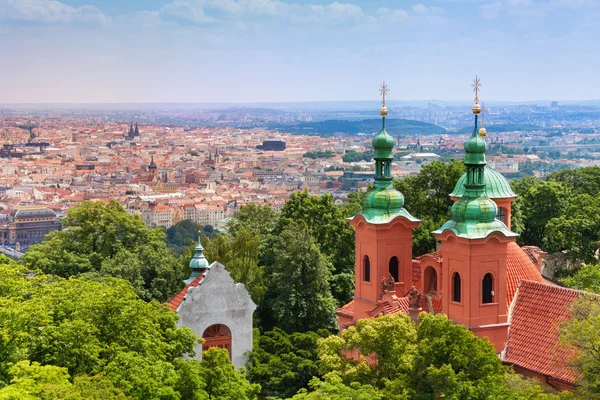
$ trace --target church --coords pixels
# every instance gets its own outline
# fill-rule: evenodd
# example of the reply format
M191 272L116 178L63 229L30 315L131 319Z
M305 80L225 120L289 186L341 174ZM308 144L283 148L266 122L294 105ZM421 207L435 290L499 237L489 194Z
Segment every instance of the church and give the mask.
M524 375L538 378L550 385L560 389L571 389L580 375L568 364L573 355L571 350L559 346L558 325L569 316L569 305L583 293L558 286L545 280L541 273L541 260L544 254L538 247L520 247L515 240L518 235L511 230L511 204L516 196L506 179L486 164L485 127L478 128L478 118L482 110L478 98L480 83L477 77L474 84L475 100L472 109L474 116L473 133L464 144L466 173L460 178L450 196L454 202L449 220L433 233L438 243L438 251L412 259L412 232L421 222L404 208L404 197L392 184L392 168L394 140L385 128L387 85L382 85L382 129L372 140L375 163L375 184L364 196L361 212L348 220L355 230L355 292L353 300L336 311L341 331L362 319L403 312L416 321L420 312L443 313L456 323L468 327L475 335L488 338L505 364L513 366L516 371Z
M177 312L180 317L177 325L189 327L199 337L203 338L203 343L195 346L196 359L201 360L202 352L212 347L224 348L229 351L232 363L238 368L246 365L247 359L246 353L252 350L252 340L253 316L256 306L243 284L235 282L222 264L214 261L210 266L203 253L204 250L198 238L198 243L195 249L195 253L189 264L192 271L190 277L185 281L186 285L181 291L168 301L170 309Z

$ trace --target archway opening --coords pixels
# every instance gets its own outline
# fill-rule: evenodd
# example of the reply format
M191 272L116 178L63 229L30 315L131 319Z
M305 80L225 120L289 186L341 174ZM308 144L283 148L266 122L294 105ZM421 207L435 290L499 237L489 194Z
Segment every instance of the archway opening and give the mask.
M231 333L230 329L226 326L222 324L216 324L208 327L203 333L202 337L205 341L203 345L203 351L207 351L209 349L213 347L223 348L228 350L231 358L231 350L232 340Z
M453 284L452 301L460 303L461 301L461 280L460 276L458 272L454 272L452 280Z
M424 291L426 294L430 293L437 294L437 273L436 271L433 267L429 266L425 269L424 274Z
M482 303L484 304L493 303L494 292L493 289L493 277L491 273L487 273L484 277L482 283Z
M399 282L399 265L398 258L394 256L390 259L389 264L389 272L393 278L395 282Z

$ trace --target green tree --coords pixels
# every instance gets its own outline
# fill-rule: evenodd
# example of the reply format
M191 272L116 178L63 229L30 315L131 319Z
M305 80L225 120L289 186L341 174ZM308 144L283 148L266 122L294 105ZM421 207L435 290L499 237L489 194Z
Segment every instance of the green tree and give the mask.
M581 261L590 263L597 262L596 252L598 251L600 244L600 195L594 197L587 194L582 194L570 198L565 201L566 205L561 215L553 218L548 221L546 227L546 235L544 240L546 248L549 252L567 251L569 256L575 261Z
M331 285L332 292L338 303L342 304L350 300L354 289L354 231L345 219L341 209L336 206L331 195L313 196L306 191L293 193L282 209L266 252L263 265L269 265L274 263L274 256L278 241L277 237L289 226L297 224L307 229L322 253L333 266Z
M354 382L371 385L382 388L385 382L397 379L405 381L408 374L412 369L416 346L417 333L416 326L409 317L403 314L395 314L389 316L358 320L355 326L350 327L343 332L342 337L334 336L321 340L319 344L319 350L321 361L321 368L326 377L333 375L343 379L344 383L348 385ZM359 358L348 358L346 353L361 353Z
M418 344L412 372L410 376L410 386L414 391L414 399L455 398L486 399L508 397L505 382L507 370L502 364L489 340L478 338L464 326L455 324L444 315L433 315L425 313L420 313L417 335Z
M166 241L169 248L175 252L181 254L184 248L196 242L198 237L198 224L191 220L183 220L166 229Z
M596 197L600 192L600 167L594 166L592 167L587 167L573 170L571 169L567 169L548 175L547 180L549 181L553 181L562 183L569 187L570 191L574 194L585 194Z
M266 290L264 279L264 267L259 266L259 252L261 241L260 232L249 229L245 226L241 225L235 228L234 234L228 233L219 233L211 238L203 238L206 259L210 262L218 261L225 266L235 281L245 285L254 302L260 306ZM192 247L185 255L189 255L188 262L193 254Z
M319 338L330 335L328 331L285 334L283 330L276 328L261 334L258 329L254 329L254 343L248 366L248 375L251 381L261 384L262 390L261 395L269 397L286 398L295 395L301 388L307 388L310 381L314 376L319 376L318 367L317 342Z
M274 228L279 214L269 205L261 205L254 203L249 204L241 207L240 210L235 213L229 224L229 232L233 235L235 235L236 231L242 227L259 233L263 241L270 235Z
M581 297L572 304L571 309L571 319L564 322L561 328L561 338L564 344L573 347L578 350L576 360L576 364L583 377L579 382L582 398L589 399L600 399L600 336L598 333L600 330L600 299L596 296L587 295Z
M111 382L102 376L88 377L76 377L72 383L67 369L50 365L43 366L36 362L31 363L26 360L17 363L11 367L10 373L13 377L10 385L0 389L0 400L35 400L39 399L50 400L127 400L125 394L120 390L114 387Z
M46 273L57 275L63 277L76 276L88 272L127 279L134 285L139 296L146 300L156 299L163 302L180 289L186 272L166 245L164 232L160 228L148 229L139 216L129 214L118 202L113 200L106 204L99 202L85 202L71 209L63 221L64 230L50 233L42 243L32 246L23 257L27 266L33 270L39 269Z
M524 228L520 238L520 243L525 244L538 246L544 248L544 240L546 236L546 226L551 219L560 217L564 211L568 194L567 188L563 184L556 182L548 182L542 181L530 187L523 196L522 202L523 222Z
M559 282L568 287L576 289L600 294L600 265L595 264L581 266L574 275L561 279Z
M528 382L520 384L508 373L508 368L503 366L489 340L478 338L466 328L456 324L445 316L421 313L418 326L406 315L396 314L358 321L355 327L348 328L341 336L331 336L319 342L319 353L324 380L310 382L315 392L327 396L331 393L341 393L344 398L359 398L365 390L374 398L411 399L424 399L431 400L440 398L465 399L554 399L551 395L546 396L544 391ZM317 398L306 392L301 392L297 398Z
M267 281L267 292L263 310L268 313L265 321L267 325L277 326L287 332L300 332L313 331L323 328L332 328L334 324L334 317L335 301L331 293L329 285L332 267L327 257L322 254L306 226L291 224L273 239L274 259L273 264L268 266L266 271Z
M261 389L259 384L251 384L246 380L244 371L237 372L229 359L229 353L226 349L212 348L203 353L203 358L200 364L199 372L203 377L206 383L206 390L209 400L243 400L256 398Z

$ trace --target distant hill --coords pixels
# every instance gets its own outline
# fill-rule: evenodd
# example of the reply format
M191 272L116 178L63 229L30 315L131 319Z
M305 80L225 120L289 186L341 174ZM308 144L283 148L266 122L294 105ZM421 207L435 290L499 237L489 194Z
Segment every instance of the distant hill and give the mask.
M542 127L534 125L528 124L498 124L494 125L486 125L487 132L504 132L527 131L544 131L547 129ZM473 125L460 129L455 133L459 134L463 134L472 133L473 129Z
M355 135L359 133L369 134L380 131L382 123L381 119L367 119L358 121L338 120L328 120L316 122L301 122L289 124L273 123L268 125L268 129L274 129L291 133L329 135L340 133L351 135ZM401 136L419 134L439 134L446 133L445 129L436 125L419 121L400 119L386 119L386 130L393 136Z

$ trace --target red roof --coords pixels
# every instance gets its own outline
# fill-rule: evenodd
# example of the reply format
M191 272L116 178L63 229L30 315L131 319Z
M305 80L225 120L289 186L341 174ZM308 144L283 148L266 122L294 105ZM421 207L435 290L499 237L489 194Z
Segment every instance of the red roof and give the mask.
M181 304L184 300L190 287L197 287L204 277L206 272L197 277L188 284L179 292L170 299L168 301L169 308L173 311L176 311Z
M344 305L340 308L336 310L336 314L343 315L348 317L352 317L354 316L354 312L353 305L354 300L351 300L350 302Z
M559 341L559 326L561 322L570 317L569 306L582 292L576 290L527 281L522 281L519 285L514 306L510 313L510 324L508 340L505 349L503 360L516 366L548 376L571 384L575 382L580 376L576 369L568 364L577 353L573 347L560 346Z
M534 265L529 257L515 242L512 241L508 243L507 252L507 305L510 307L519 283L523 280L544 283L545 281L535 265Z

